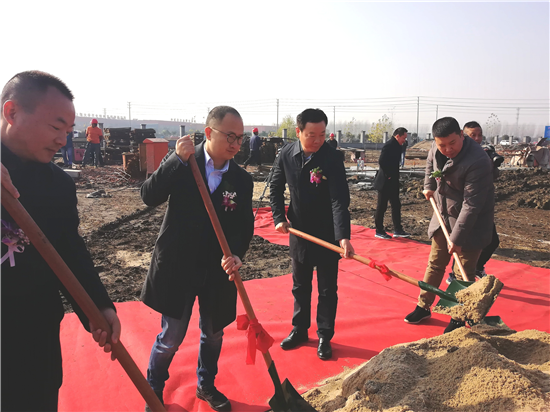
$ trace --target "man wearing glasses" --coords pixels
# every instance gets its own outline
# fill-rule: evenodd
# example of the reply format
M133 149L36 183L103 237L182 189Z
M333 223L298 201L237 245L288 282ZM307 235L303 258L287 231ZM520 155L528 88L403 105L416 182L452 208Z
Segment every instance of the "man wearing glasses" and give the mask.
M157 170L146 180L141 189L142 200L151 207L169 201L141 297L144 303L162 314L162 329L152 347L147 373L147 380L161 401L171 362L186 334L195 299L198 297L201 329L197 375L196 397L206 401L215 411L231 411L231 405L227 397L217 390L214 384L222 344L223 328L235 320L237 292L233 282L234 272L242 265L241 260L248 248L253 234L254 221L252 207L253 182L251 176L232 160L242 144L244 127L240 114L233 107L217 106L209 114L206 120L205 141L195 146L188 135L177 140L175 151L167 155ZM188 162L189 156L195 156L199 168L208 185L214 206L230 247L234 255L225 260Z

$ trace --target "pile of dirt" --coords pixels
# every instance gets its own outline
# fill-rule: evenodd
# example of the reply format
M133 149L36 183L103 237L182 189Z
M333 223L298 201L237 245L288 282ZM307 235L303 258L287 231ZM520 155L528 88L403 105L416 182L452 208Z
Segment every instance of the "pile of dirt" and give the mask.
M504 172L499 180L503 184L497 184L496 197L496 201L506 200L513 197L517 206L537 209L550 210L550 171L542 169L517 169Z
M387 348L367 362L350 371L346 371L323 382L321 386L304 394L304 398L320 412L338 411L345 412L357 411L412 412L453 411L470 412L489 411L493 412L548 411L550 407L550 334L534 330L528 330L517 333L505 327L501 328L478 324L471 329L461 328L444 335Z
M458 291L455 296L461 304L448 308L440 306L434 306L434 312L450 315L453 319L465 321L469 320L475 323L479 323L486 315L503 286L502 282L492 275L488 275L466 288Z

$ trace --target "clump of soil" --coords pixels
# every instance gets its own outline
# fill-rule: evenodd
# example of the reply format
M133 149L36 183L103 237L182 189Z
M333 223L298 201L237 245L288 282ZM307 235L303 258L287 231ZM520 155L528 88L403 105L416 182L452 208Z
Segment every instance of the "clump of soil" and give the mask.
M448 308L436 305L434 308L434 312L450 315L453 319L465 321L469 320L475 323L479 323L484 318L503 286L503 283L493 275L488 275L466 288L458 291L455 296L461 304Z
M320 412L339 411L343 412L360 411L410 412L455 411L468 412L489 411L493 412L548 411L550 407L550 334L534 330L528 330L516 333L506 328L477 325L470 329L464 327L444 335L387 348L367 362L352 370L326 380L323 385L304 394L304 398Z

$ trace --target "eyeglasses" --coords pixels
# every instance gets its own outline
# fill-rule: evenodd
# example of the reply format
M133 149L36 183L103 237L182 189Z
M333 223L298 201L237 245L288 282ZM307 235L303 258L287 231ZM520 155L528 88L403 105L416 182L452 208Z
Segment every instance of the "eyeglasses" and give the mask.
M226 133L217 129L210 127L210 128L219 132L225 135L226 135L228 143L233 144L236 140L238 145L242 145L243 139L247 136L243 135L245 134L238 136L234 133Z

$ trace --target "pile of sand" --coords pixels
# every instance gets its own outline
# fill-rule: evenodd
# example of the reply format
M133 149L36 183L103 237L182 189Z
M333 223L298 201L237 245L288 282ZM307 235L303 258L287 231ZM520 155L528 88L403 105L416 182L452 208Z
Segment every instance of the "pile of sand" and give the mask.
M493 275L487 275L481 279L465 289L458 291L455 296L461 304L448 308L437 306L434 307L434 312L450 315L453 319L465 321L470 320L474 323L478 323L484 318L503 286L503 283Z
M320 412L338 411L347 412L355 411L416 412L450 411L471 412L488 411L493 412L550 411L550 334L534 330L528 330L518 333L505 327L494 327L486 325L476 325L471 329L463 327L445 335L387 348L364 364L352 370L326 380L323 385L304 394L304 398Z

